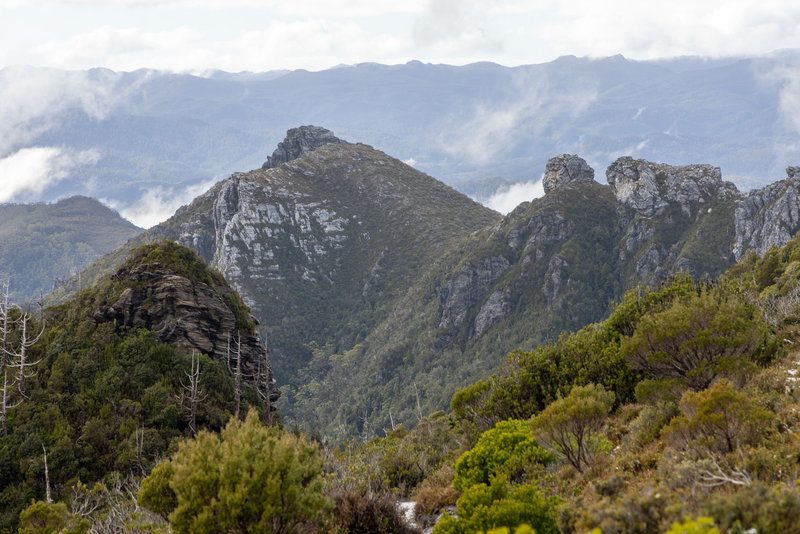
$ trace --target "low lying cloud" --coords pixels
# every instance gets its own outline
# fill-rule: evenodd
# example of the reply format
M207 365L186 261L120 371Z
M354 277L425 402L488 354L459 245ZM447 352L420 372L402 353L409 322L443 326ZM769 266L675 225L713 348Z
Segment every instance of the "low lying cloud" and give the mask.
M99 159L99 153L95 151L83 151L75 153L70 153L60 148L52 147L34 147L22 149L0 160L0 202L8 202L14 200L29 200L29 197L34 199L48 187L58 181L68 177L75 168L81 165L95 164Z
M488 104L481 103L474 106L471 117L464 121L458 117L445 127L441 136L440 146L445 152L464 159L473 165L484 165L518 147L520 142L530 142L531 137L557 136L560 129L560 123L569 124L580 116L597 98L596 82L573 79L567 87L561 82L553 83L545 72L538 70L524 70L517 74L512 81L510 89L516 93L506 101Z
M521 203L526 201L530 201L536 198L542 197L544 193L542 182L543 181L539 180L534 182L521 182L506 186L500 188L487 199L480 202L486 206L499 212L505 214L509 213Z
M81 72L29 67L8 67L0 71L0 120L0 157L5 157L11 152L30 144L57 124L61 113L71 109L80 109L93 120L103 120L123 95L116 90L116 83L121 75L110 71Z
M115 209L125 218L142 228L149 228L166 220L173 215L182 206L187 204L206 191L217 181L211 180L181 188L165 188L161 186L146 190L134 204L126 206L117 201L104 199L103 202Z

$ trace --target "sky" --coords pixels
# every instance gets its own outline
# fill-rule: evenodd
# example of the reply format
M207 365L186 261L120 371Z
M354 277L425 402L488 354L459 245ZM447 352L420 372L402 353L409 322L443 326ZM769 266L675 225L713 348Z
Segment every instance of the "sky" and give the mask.
M507 66L549 62L562 55L602 57L618 54L641 60L690 55L710 57L763 54L800 45L800 1L794 0L672 0L656 4L648 0L205 0L0 0L0 202L36 200L45 187L69 175L75 168L103 157L93 150L70 154L59 147L22 146L50 127L47 118L76 103L95 119L102 119L118 95L102 93L107 84L88 83L82 70L102 66L118 72L147 68L204 75L216 70L261 72L282 69L321 70L339 65L369 62L396 64L412 60L459 65L488 60ZM199 185L180 190L145 191L137 205L125 206L105 201L135 223L148 227L170 216L177 207L193 198ZM528 182L505 188L482 202L502 212L542 194L541 184ZM50 67L74 71L57 75L23 66ZM787 91L797 101L799 91ZM493 139L473 139L486 145Z
M657 4L643 0L302 0L0 0L0 66L27 65L75 69L102 67L125 71L147 68L200 73L216 68L233 72L284 69L320 70L342 64L369 62L395 64L413 60L460 65L478 61L492 61L508 66L545 62L566 54L601 57L620 53L635 60L688 55L717 56L766 53L781 48L796 48L800 42L800 3L795 0L671 0Z

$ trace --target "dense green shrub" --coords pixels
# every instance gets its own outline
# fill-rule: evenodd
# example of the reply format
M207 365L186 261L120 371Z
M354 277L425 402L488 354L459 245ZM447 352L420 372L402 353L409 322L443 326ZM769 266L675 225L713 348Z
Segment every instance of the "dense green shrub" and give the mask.
M64 503L50 503L37 500L20 513L20 521L19 534L83 534L89 532L90 522L86 519L70 513Z
M464 491L477 484L488 484L492 478L498 475L504 475L513 481L520 482L527 467L537 464L548 464L553 457L536 443L527 422L516 420L500 421L494 428L483 433L475 446L460 457L455 465L455 478L452 486L458 491Z
M142 484L139 499L142 505L162 514L167 512L172 529L179 533L227 532L238 531L300 532L305 528L321 524L328 519L330 503L323 492L321 476L322 462L317 448L290 433L262 425L255 410L251 409L244 422L232 419L219 435L201 430L194 439L182 443L176 453L166 462L167 466L157 468Z
M728 380L722 379L706 390L698 392L686 391L681 400L680 406L682 415L673 419L664 430L665 436L679 446L694 450L699 454L726 454L741 450L743 445L754 445L768 438L775 425L775 416L760 406L757 401L744 392L736 390Z
M451 407L464 432L473 442L480 433L503 419L526 419L537 413L575 386L598 384L615 393L617 405L634 400L636 386L643 376L641 371L632 367L620 350L620 344L625 336L631 336L644 316L667 309L673 302L691 297L703 289L687 275L677 275L656 289L638 287L628 292L604 322L586 326L577 332L562 334L557 342L539 347L529 352L516 351L509 355L506 367L503 372L459 390L452 398Z
M527 484L513 487L504 477L496 477L490 485L478 484L467 489L458 501L456 518L445 513L434 529L434 534L465 534L502 527L515 528L525 524L532 527L537 534L558 534L556 507L560 500L556 498L543 496L540 489L534 484Z
M630 337L623 339L621 351L635 369L640 370L655 379L670 379L682 381L686 386L697 391L707 387L719 376L744 376L755 367L754 361L769 358L758 353L767 347L769 332L756 306L721 288L704 289L687 299L676 300L665 310L643 316Z
M605 391L602 386L591 384L586 386L576 386L565 398L560 398L549 405L539 414L533 418L531 425L536 436L542 441L556 448L558 452L564 456L571 465L580 472L593 462L593 457L601 442L597 435L614 403L614 393Z

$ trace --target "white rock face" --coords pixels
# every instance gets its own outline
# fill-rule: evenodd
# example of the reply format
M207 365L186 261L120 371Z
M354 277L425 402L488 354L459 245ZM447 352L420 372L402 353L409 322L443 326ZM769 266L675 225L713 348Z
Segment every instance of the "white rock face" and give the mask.
M588 165L584 159L576 155L563 154L547 160L543 182L543 187L546 194L565 184L578 180L594 180L594 170Z
M679 166L659 164L623 156L610 165L606 172L607 181L613 189L618 200L646 217L651 217L661 212L670 203L677 203L688 216L693 205L705 203L714 197L729 198L741 195L732 183L722 181L721 172L718 167L702 164Z
M733 247L734 257L738 260L751 250L762 256L771 246L783 246L800 228L800 171L799 167L788 167L787 172L787 179L748 193L735 211L735 238Z

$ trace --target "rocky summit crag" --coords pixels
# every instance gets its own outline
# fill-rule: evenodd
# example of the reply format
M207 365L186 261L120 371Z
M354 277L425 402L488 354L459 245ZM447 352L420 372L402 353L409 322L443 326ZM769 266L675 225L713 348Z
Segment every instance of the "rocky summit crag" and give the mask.
M212 359L230 364L231 359L240 355L244 376L255 377L260 371L268 385L275 381L266 349L255 333L257 322L237 294L219 273L208 269L194 251L171 242L161 242L138 247L110 278L95 291L101 296L94 304L93 320L98 323L112 323L116 330L142 328L155 332L158 341L177 345L189 353L196 352L208 355ZM272 386L269 397L273 403L279 399L280 391Z
M481 206L434 179L366 145L344 142L320 127L295 128L262 168L246 173L234 173L139 240L169 239L193 248L235 287L259 321L258 333L269 338L273 366L282 391L281 410L287 419L317 429L336 440L359 434L364 438L397 423L414 424L422 413L444 408L455 390L497 369L511 349L528 349L604 317L617 299L636 284L656 284L675 271L687 271L697 278L714 278L749 251L760 253L800 231L797 168L787 170L788 179L745 195L723 179L719 168L706 165L674 166L621 157L606 172L608 186L594 181L594 170L578 155L558 155L545 165L545 196L522 204L505 217ZM119 261L109 256L96 265L107 267Z

